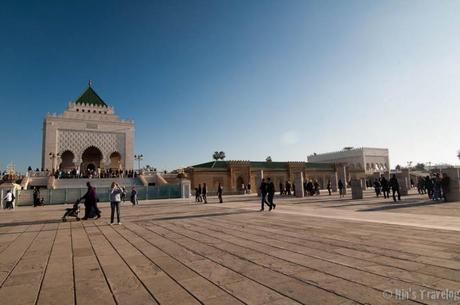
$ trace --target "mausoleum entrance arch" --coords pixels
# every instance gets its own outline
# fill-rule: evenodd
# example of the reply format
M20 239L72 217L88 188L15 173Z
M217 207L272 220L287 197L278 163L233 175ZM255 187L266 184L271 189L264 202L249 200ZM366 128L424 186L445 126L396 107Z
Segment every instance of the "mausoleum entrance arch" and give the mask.
M81 170L86 171L86 174L95 173L101 166L101 161L103 160L103 156L101 150L95 146L91 146L87 148L83 151L82 158Z
M66 171L70 171L74 169L75 169L74 159L75 157L74 153L69 150L65 150L61 155L61 159L62 161L59 167L60 169L61 170Z
M114 170L118 170L122 169L121 158L121 154L118 152L113 152L110 156L110 169Z
M244 179L240 176L239 176L236 181L236 187L238 191L242 191L243 189L243 184L245 184Z

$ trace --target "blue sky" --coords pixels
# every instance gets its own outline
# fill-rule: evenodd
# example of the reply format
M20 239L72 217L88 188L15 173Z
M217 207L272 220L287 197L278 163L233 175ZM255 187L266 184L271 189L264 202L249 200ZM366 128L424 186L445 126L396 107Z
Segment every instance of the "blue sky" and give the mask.
M209 161L214 150L224 150L229 159L262 160L269 155L275 160L306 160L307 154L338 150L346 146L389 147L391 164L406 164L406 161L459 163L455 155L459 149L460 105L460 1L237 1L180 1L3 1L0 14L0 102L2 115L0 169L13 160L20 169L40 166L43 117L48 112L62 112L69 101L77 98L91 79L95 90L121 117L134 119L136 125L135 152L145 154L144 164L170 169Z

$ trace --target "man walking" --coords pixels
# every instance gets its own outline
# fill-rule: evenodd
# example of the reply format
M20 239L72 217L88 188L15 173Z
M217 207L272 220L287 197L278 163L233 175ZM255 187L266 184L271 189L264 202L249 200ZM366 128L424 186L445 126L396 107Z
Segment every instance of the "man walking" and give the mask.
M271 207L269 203L268 203L266 199L267 195L267 186L268 188L266 181L265 183L265 179L262 179L260 187L261 195L261 207L260 211L264 211L264 205L267 204L271 210Z
M218 185L217 192L218 198L220 203L223 203L222 195L223 193L223 188L220 182Z
M392 190L392 194L394 202L396 202L396 194L397 192L399 202L401 199L401 197L399 187L399 183L397 179L395 174L393 174L393 175L389 182L390 186Z
M383 194L385 199L389 198L389 187L388 182L384 176L382 174L381 178L380 183Z
M267 189L268 193L269 211L276 208L276 204L273 201L275 192L275 188L274 183L270 180L272 179L268 178L268 182Z
M204 201L205 204L207 204L207 187L206 183L203 183L202 193L202 197Z
M341 179L339 179L338 184L339 191L339 195L340 199L342 197L344 197L344 185Z

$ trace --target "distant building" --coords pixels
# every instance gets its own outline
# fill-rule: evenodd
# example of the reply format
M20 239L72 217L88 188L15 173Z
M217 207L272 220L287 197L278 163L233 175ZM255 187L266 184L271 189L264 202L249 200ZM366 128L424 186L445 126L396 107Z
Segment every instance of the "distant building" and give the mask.
M67 109L61 114L48 114L44 120L43 131L42 164L43 169L50 171L60 169L67 171L76 169L83 173L90 171L95 172L102 169L133 170L133 157L134 125L133 121L120 119L115 113L113 108L105 103L97 94L90 85L76 101L69 103Z
M243 185L251 184L251 192L257 192L256 175L262 170L264 178L271 178L275 185L276 191L279 191L279 183L285 184L288 181L294 182L294 175L302 171L304 179L308 179L317 180L322 187L326 187L328 181L333 180L336 175L336 169L334 164L313 163L299 162L278 162L256 161L213 161L188 167L184 170L191 181L192 188L196 187L200 184L206 183L209 190L214 192L217 188L218 184L221 183L226 194L240 192Z
M308 162L325 163L340 163L347 164L347 172L352 173L362 173L366 176L370 176L377 172L383 173L385 172L389 172L390 167L389 156L389 150L385 148L367 148L369 147L353 148L349 147L340 151L317 154L314 154L307 157Z

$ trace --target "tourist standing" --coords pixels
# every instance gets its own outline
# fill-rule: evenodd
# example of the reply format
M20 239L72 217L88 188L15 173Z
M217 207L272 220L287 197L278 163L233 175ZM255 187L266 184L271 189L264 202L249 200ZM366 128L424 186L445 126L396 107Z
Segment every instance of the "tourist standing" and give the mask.
M247 185L247 193L250 194L251 192L251 185L249 182Z
M331 189L332 189L330 180L329 179L327 186L328 194L331 195Z
M203 199L205 204L207 204L207 187L206 183L203 183L202 194Z
M199 201L199 191L197 187L195 187L195 202L198 203Z
M13 203L15 199L15 197L11 190L8 190L4 198L2 198L6 201L5 208L6 209L13 209Z
M138 205L137 189L136 191L135 187L132 187L131 195L130 196L130 200L133 206Z
M33 206L35 207L39 205L40 205L40 192L38 187L34 187L33 194Z
M110 224L113 225L114 221L114 214L116 209L117 217L117 222L119 225L121 224L120 219L120 206L121 198L123 191L118 185L117 183L113 182L112 181L111 188L110 198L111 206L111 213Z
M270 178L266 179L268 180L267 190L268 194L268 200L270 207L269 206L269 211L276 208L276 204L272 201L274 200L275 188L274 184L271 180Z
M222 194L223 196L223 188L220 182L218 185L217 192L218 198L220 203L223 203Z
M268 203L266 199L267 195L267 187L268 189L267 182L266 184L264 177L261 182L261 184L259 188L261 193L261 207L260 211L264 211L264 205L267 204L271 210L271 207L269 203Z
M280 194L280 196L284 194L284 185L281 181L279 184Z
M122 191L121 196L121 200L124 204L126 197L126 192L127 194L125 187L121 187L121 191Z
M342 197L344 197L344 185L341 179L339 179L338 184L339 191L339 195L340 199Z
M399 186L399 183L397 179L395 174L393 174L393 175L389 182L390 186L392 190L392 196L395 203L396 201L396 194L398 195L398 199L400 202L401 198Z

